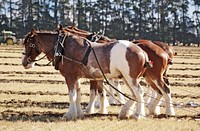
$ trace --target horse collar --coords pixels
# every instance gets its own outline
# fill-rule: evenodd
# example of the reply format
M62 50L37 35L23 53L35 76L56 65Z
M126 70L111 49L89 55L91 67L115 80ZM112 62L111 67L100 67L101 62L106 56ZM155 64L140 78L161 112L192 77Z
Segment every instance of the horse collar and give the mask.
M92 49L91 45L86 39L86 42L88 45L86 50L84 54L84 56L81 62L86 66L87 64L89 55Z
M54 50L55 51L54 54L54 65L56 70L60 69L58 67L58 66L61 59L63 53L63 49L64 45L63 44L67 35L63 33L62 34L59 30L58 34L58 38L55 45Z

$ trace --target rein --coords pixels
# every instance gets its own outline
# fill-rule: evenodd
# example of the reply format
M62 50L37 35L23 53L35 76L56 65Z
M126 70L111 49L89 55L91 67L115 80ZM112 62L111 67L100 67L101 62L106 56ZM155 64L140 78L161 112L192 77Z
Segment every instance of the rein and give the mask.
M124 93L120 91L115 87L111 84L110 83L106 77L102 69L98 60L95 52L93 48L92 47L92 51L95 57L97 63L103 76L106 81L106 83L119 93L123 95L125 97L129 99L137 102L138 101L128 96Z
M71 61L84 66L85 67L86 67L88 59L88 57L91 51L92 51L95 57L95 59L99 67L104 79L105 79L107 84L109 85L115 90L121 94L125 97L131 100L136 101L136 100L128 96L120 91L111 84L110 84L103 71L98 60L95 52L90 43L87 39L85 39L88 45L84 54L84 56L81 62L78 61L71 58L67 57L63 55L60 55L62 59L62 64L63 62L63 58L64 58ZM59 32L57 44L57 49L60 45L61 47L61 48L66 51L66 50L63 45L63 43L65 39L66 35L63 36L63 35L59 29ZM93 37L92 41L96 41L100 39L102 37L98 37L98 39L93 39L100 35L96 34L93 34L92 39ZM94 78L92 79L96 80L94 76L89 72L89 74ZM58 53L59 51L57 52L55 50L55 54L56 53ZM60 48L60 53L61 51L62 49L61 50ZM60 36L62 37L59 37Z
M49 50L48 53L47 53L42 57L36 60L34 59L33 61L30 56L33 48L34 49L35 49L38 54L40 54L40 53L36 47L36 44L32 42L31 41L29 45L31 49L29 53L23 52L22 51L22 55L27 55L28 59L27 58L28 63L35 62L39 61L45 58L50 52ZM46 64L43 66L48 66L52 61L53 60L50 61ZM34 63L38 66L42 66L40 64Z
M82 65L88 70L86 67L87 63L88 57L91 51L92 51L95 57L95 59L103 76L103 77L108 85L110 86L115 90L121 94L125 97L129 99L137 102L138 101L128 96L124 93L120 91L115 87L111 84L110 83L106 77L104 72L103 71L97 58L97 56L94 50L91 46L91 45L87 40L86 38L86 40L88 44L88 46L86 50L83 58L81 62L78 61L71 58L67 57L63 55L62 56L62 61L63 63L63 58L64 58L71 61L76 63ZM94 76L89 72L91 76L92 76L94 80L96 80ZM66 49L64 48L63 48L64 50Z

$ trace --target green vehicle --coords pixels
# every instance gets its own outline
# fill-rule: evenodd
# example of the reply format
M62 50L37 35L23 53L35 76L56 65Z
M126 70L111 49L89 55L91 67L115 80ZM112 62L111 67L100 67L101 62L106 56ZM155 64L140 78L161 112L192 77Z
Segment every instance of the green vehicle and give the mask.
M17 42L15 35L16 34L11 31L6 31L4 30L0 32L0 43L7 44L8 45L12 45Z

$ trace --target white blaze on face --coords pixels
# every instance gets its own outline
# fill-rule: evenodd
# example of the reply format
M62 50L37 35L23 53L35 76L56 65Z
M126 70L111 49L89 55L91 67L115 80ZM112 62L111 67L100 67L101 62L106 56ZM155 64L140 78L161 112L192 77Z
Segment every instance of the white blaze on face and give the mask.
M25 53L25 49L24 47L23 50L22 52L23 52L22 55L22 64L24 67L26 69L33 68L35 64L35 62L28 63L25 67L23 64L24 64L26 56L25 58L25 54L24 55L23 53Z
M23 67L26 69L33 68L35 66L35 62L33 62L29 63L27 66Z
M25 48L23 48L22 53L22 65L24 62L25 56L24 52L25 54Z

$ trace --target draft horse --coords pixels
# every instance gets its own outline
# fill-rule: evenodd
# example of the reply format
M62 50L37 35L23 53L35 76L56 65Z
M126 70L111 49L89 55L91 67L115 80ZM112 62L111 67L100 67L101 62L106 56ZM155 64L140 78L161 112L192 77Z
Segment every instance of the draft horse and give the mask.
M84 116L80 103L81 101L80 87L75 85L80 78L86 78L91 79L102 80L104 79L103 74L108 78L122 78L130 89L132 96L137 102L137 106L136 113L132 115L136 119L142 119L145 115L143 93L143 88L140 86L138 78L143 75L144 71L146 70L145 63L148 58L146 54L142 49L128 41L116 41L105 44L100 44L91 42L84 38L73 35L67 31L63 44L62 42L63 48L62 60L59 64L59 70L61 74L65 79L66 83L68 87L69 97L69 101L70 103L68 112L64 114L64 118L68 120L75 120L78 118L83 118ZM22 64L25 69L31 68L37 56L42 52L50 59L54 59L54 49L58 34L54 32L43 32L32 30L25 39L24 43L24 47L22 55ZM88 46L92 46L92 50L89 55L86 65L81 63ZM120 111L119 116L121 116L126 108L130 106L128 105L133 102L133 98L123 105Z
M171 94L169 85L167 85L164 79L164 74L166 71L168 67L169 56L167 50L167 48L165 47L166 50L163 50L161 45L157 45L152 42L148 40L135 40L131 42L135 44L136 44L141 48L147 53L150 60L153 61L154 65L153 68L149 68L148 67L144 74L147 82L156 92L157 94L156 98L152 99L152 100L148 107L149 109L149 114L156 114L156 115L160 114L160 108L159 110L160 105L160 101L163 95L166 100L165 105L166 103L166 115L172 116L176 115L175 114L171 97ZM83 37L90 38L92 34L92 33L81 30L74 27L68 27L67 30L80 35L81 33L82 35ZM114 40L108 38L104 36L101 36L99 40L96 42L101 42L102 44L106 44ZM129 111L131 110L126 110L122 116L119 117L122 118L125 116L129 116ZM130 107L135 105L132 103L128 105ZM83 36L84 33L85 36Z

